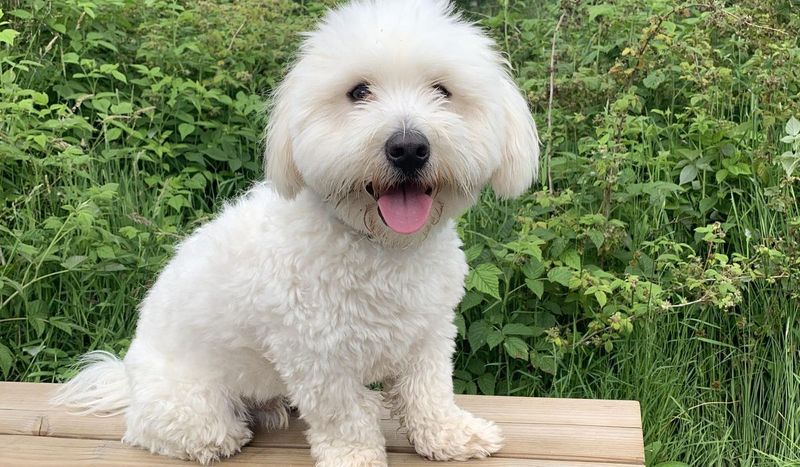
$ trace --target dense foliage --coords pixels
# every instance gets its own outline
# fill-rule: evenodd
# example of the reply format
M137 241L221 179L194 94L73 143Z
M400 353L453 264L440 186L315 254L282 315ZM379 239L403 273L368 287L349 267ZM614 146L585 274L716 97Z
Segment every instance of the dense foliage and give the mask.
M576 397L631 398L641 400L649 465L671 460L700 465L792 464L800 461L800 290L795 272L800 265L800 208L796 196L800 171L800 91L800 4L792 0L617 1L506 2L459 2L468 15L489 29L509 56L519 82L528 95L544 141L543 175L532 193L515 202L497 202L489 193L459 222L471 268L458 317L460 336L455 382L458 392ZM212 215L216 207L260 177L260 143L265 98L290 61L299 36L334 1L5 0L0 19L0 374L11 380L59 380L70 374L73 359L90 348L124 353L134 329L136 304L180 239Z

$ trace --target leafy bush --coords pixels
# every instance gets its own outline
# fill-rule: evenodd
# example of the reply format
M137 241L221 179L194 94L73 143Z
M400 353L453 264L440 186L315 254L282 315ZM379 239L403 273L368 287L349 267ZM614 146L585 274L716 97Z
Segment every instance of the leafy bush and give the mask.
M454 383L458 392L576 397L634 398L641 400L649 464L676 459L694 464L743 465L800 461L799 290L794 272L800 265L800 212L795 191L800 177L800 55L797 5L784 0L722 2L551 1L536 5L508 0L496 2L458 2L499 39L533 108L545 144L543 177L532 192L515 202L499 202L489 192L459 223L471 267L465 297L456 315L460 334ZM10 0L0 16L0 372L9 380L61 380L78 354L97 348L124 354L132 335L136 305L179 239L209 217L217 205L259 178L263 102L293 55L299 37L333 1L225 2Z

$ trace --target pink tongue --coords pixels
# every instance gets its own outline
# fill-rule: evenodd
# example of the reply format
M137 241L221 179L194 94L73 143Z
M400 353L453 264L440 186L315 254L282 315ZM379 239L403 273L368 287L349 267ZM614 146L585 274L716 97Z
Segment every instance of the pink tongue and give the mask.
M429 216L433 200L421 187L404 184L381 195L377 201L380 212L385 222L392 230L402 234L411 234L421 229L425 224Z

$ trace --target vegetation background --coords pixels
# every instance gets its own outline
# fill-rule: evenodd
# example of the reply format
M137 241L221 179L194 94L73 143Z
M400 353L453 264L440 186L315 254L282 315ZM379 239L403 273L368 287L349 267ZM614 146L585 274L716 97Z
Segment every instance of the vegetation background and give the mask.
M459 2L466 14L489 30L509 57L521 87L527 93L544 142L544 176L531 193L515 202L498 202L489 194L459 221L471 267L467 294L457 313L460 332L455 377L456 390L465 393L638 399L642 405L648 465L800 465L800 290L795 272L800 264L800 207L796 195L800 171L800 109L800 4L797 0L503 1ZM58 381L70 376L76 356L98 348L124 355L134 328L137 304L179 241L261 175L260 144L265 99L290 62L299 37L335 1L3 0L0 24L0 371L9 380Z

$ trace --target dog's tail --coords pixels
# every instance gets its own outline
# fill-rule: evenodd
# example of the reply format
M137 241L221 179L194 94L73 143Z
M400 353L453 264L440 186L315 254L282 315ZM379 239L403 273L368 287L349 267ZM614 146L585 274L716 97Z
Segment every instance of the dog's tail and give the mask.
M71 380L60 388L51 400L51 404L64 406L74 413L82 415L93 414L100 416L112 416L122 413L129 404L129 387L124 362L110 353L102 351L94 351L83 356L80 361L81 371Z

